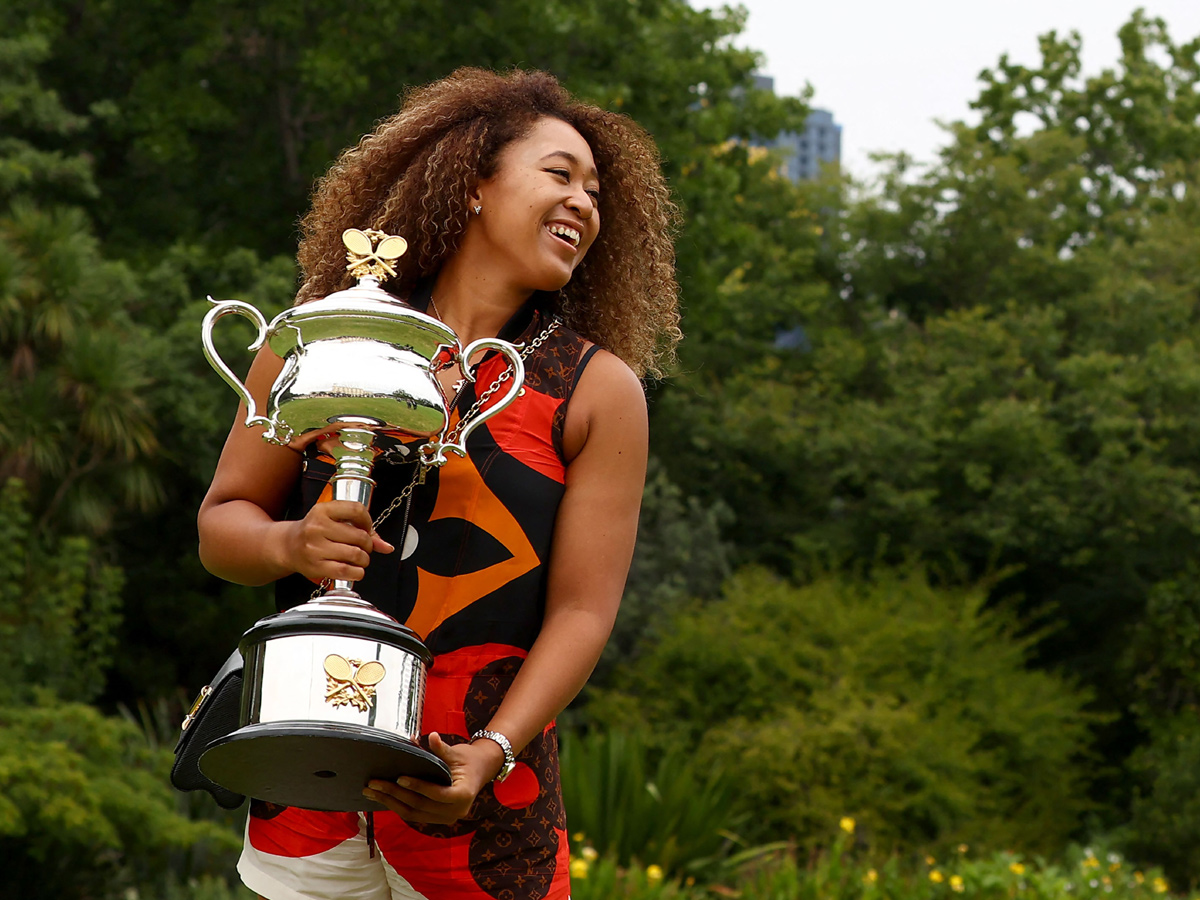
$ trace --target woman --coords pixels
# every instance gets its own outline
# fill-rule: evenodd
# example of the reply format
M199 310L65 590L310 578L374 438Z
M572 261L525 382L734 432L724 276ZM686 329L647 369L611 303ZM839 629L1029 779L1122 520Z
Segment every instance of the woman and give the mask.
M211 572L242 584L276 583L281 608L304 601L322 579L351 579L364 597L416 630L433 652L423 723L430 747L452 770L449 788L403 777L399 783L371 782L363 792L390 810L374 816L371 842L366 817L253 804L239 870L247 886L270 900L310 898L567 898L567 830L559 790L554 719L584 685L611 631L632 554L647 452L646 404L638 376L658 370L680 336L670 231L673 213L651 138L627 118L574 101L549 74L465 69L410 94L403 108L339 159L317 189L298 255L305 279L297 302L319 298L349 285L340 235L345 228L372 228L406 237L411 245L388 288L415 307L445 321L464 343L494 335L525 345L526 389L514 403L471 434L466 460L454 456L399 504L416 465L376 462L372 511L345 501L316 502L333 467L313 444L301 451L269 445L236 418L199 516L201 557ZM506 369L503 357L491 353L475 364L475 386L451 369L438 374L444 393L461 415ZM265 350L255 360L246 383L261 405L282 363Z

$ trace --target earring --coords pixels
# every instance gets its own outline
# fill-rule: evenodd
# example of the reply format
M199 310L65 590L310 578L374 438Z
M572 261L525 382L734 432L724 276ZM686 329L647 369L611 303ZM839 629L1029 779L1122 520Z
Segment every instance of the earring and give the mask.
M473 210L476 215L480 215L482 211L482 205L474 205Z

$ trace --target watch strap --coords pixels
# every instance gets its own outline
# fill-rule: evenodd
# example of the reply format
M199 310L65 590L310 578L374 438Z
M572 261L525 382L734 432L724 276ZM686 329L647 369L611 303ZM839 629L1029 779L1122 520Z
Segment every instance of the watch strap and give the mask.
M503 782L515 768L515 756L510 742L504 735L494 731L486 730L481 730L474 733L469 739L472 744L478 739L485 738L491 740L501 747L504 757L504 762L498 774L494 779L495 782Z

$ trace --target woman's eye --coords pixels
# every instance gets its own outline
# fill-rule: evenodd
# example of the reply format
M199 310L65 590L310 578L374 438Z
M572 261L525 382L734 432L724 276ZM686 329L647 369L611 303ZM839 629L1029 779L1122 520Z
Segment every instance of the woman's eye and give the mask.
M571 180L570 179L570 174L568 170L564 169L548 169L547 171L562 178L567 181Z
M600 191L593 189L585 191L592 198L594 202L598 203L600 199Z

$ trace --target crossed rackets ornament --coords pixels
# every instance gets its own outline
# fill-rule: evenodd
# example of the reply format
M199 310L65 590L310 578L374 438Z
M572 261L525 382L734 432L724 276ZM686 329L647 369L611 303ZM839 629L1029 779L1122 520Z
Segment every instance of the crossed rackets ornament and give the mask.
M327 675L327 687L326 702L336 707L352 705L362 712L366 712L375 702L375 685L382 681L386 674L386 670L382 663L375 661L364 662L354 659L347 659L337 654L331 654L324 660L324 670Z

